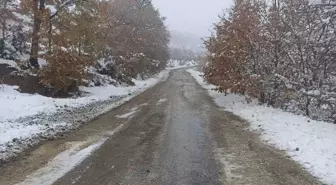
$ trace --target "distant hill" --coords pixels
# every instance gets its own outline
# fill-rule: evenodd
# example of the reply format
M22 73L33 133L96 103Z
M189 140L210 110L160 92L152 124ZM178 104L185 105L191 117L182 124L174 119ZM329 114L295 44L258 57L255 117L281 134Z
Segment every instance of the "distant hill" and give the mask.
M183 49L190 50L196 53L204 52L203 43L202 38L198 36L194 35L190 33L181 32L174 30L172 30L170 31L171 35L171 40L170 47L173 48L178 48Z
M197 60L199 57L204 55L205 51L203 47L203 43L202 38L189 33L183 33L178 31L172 30L171 32L171 36L170 49L171 59L178 60Z

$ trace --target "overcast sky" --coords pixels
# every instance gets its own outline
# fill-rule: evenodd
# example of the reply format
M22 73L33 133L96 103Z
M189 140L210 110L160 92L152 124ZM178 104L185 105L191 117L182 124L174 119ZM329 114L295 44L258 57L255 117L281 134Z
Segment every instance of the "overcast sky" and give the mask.
M222 14L223 10L230 7L231 0L152 0L154 4L160 11L163 16L167 17L167 24L169 29L184 32L188 32L201 37L208 36L210 32L209 33L209 29L213 26L211 25L218 20L218 15Z

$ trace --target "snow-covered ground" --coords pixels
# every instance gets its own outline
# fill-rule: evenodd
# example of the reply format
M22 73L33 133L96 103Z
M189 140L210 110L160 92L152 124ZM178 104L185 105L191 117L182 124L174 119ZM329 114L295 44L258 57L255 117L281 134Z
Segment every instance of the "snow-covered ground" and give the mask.
M18 65L17 64L17 63L12 60L8 60L2 59L0 57L0 65L3 64L10 66L8 67L19 69Z
M58 99L45 97L37 94L24 94L14 90L18 87L0 84L0 162L5 161L11 157L17 155L25 149L36 144L41 140L48 139L60 136L66 132L77 127L87 121L95 117L107 112L113 108L123 103L159 82L165 80L168 76L169 71L164 71L156 76L143 81L137 80L133 80L136 85L127 87L117 87L112 85L97 87L81 87L81 90L89 93L85 97L65 99Z
M175 69L189 67L195 66L199 65L199 62L193 60L189 61L179 60L169 60L167 66L168 69Z
M336 124L312 120L306 117L286 112L282 110L260 105L255 100L248 104L243 96L234 94L225 95L212 90L215 86L207 84L204 80L201 73L193 69L189 69L188 72L195 78L198 83L208 90L210 96L212 96L217 104L226 110L234 113L249 121L251 130L261 134L261 139L267 143L280 149L285 150L290 157L299 163L311 173L322 181L328 184L336 185Z

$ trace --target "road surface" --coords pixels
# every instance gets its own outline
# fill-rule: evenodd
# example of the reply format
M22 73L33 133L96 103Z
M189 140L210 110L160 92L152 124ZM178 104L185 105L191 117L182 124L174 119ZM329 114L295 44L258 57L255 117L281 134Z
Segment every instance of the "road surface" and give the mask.
M247 130L247 123L238 117L217 107L204 89L198 85L194 79L184 69L172 71L167 81L161 83L141 94L127 103L94 121L80 131L74 133L64 140L70 139L74 140L97 132L122 125L121 130L112 136L97 150L71 171L57 181L53 185L199 185L217 185L221 184L230 185L302 185L321 184L298 165L287 157L282 152L261 143L257 135ZM4 183L7 179L1 179Z

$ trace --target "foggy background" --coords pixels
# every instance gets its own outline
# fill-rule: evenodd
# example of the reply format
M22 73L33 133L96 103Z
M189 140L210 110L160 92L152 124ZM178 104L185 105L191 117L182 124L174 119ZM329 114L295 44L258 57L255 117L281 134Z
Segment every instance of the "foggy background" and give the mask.
M168 27L171 32L172 40L171 47L185 47L194 51L198 51L201 50L202 44L201 38L208 36L212 33L210 31L212 28L214 23L219 20L218 16L222 14L225 9L229 8L232 3L232 0L153 0L153 4L160 10L162 16L164 16L167 18L166 23Z

